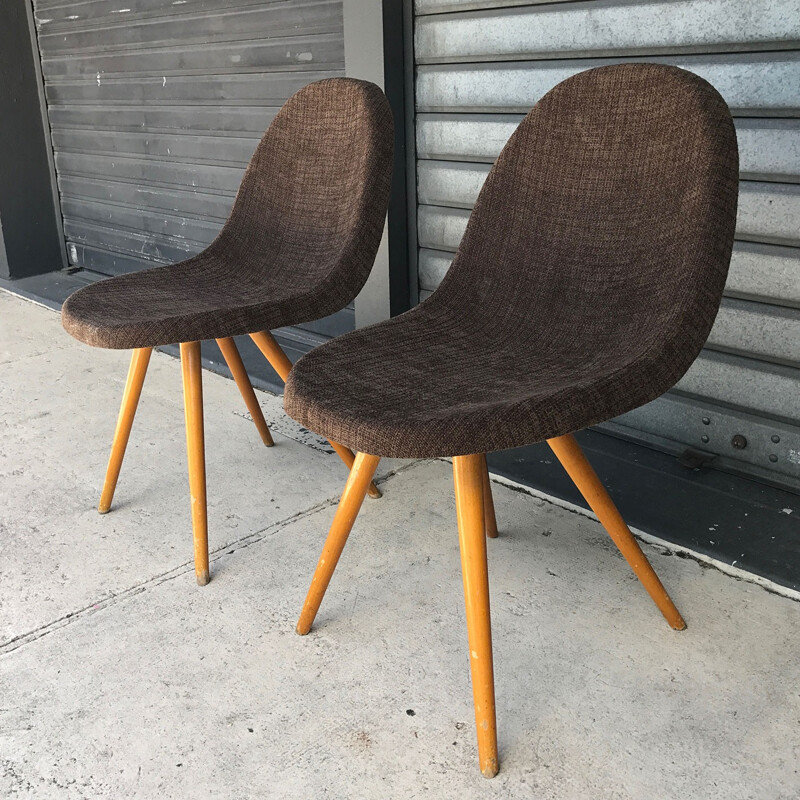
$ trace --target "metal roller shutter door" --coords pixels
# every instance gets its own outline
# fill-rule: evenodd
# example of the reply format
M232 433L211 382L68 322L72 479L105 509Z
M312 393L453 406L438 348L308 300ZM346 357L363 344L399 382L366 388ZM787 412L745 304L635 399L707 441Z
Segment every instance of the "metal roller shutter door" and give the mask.
M112 275L185 259L209 245L228 215L245 167L262 134L288 96L311 81L344 74L342 0L98 0L33 0L69 260L72 265ZM326 320L303 327L328 336L354 328L351 307Z
M690 446L717 455L715 464L800 489L800 45L800 0L687 0L679 2L634 2L616 1L530 3L517 0L416 0L415 33L419 270L421 297L435 289L449 266L476 197L491 164L522 117L546 91L570 75L597 65L640 60L675 64L698 73L714 84L727 100L735 116L741 155L741 187L736 246L721 311L703 353L671 393L604 426L614 432L676 453Z

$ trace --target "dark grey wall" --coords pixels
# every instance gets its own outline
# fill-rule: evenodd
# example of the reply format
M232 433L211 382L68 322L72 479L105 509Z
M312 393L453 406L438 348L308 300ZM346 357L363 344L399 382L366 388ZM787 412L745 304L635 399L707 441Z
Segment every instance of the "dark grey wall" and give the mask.
M0 230L0 277L17 278L48 272L62 267L62 246L59 231L59 218L55 205L47 142L40 102L37 66L25 0L1 0L0 5Z
M171 0L126 0L125 4L98 0L33 0L70 264L111 275L182 260L204 249L215 237L228 214L244 170L261 136L287 98L307 83L344 73L341 0L236 0L204 0L176 6Z
M342 0L204 0L176 5L172 0L33 0L69 264L102 274L114 275L186 259L204 249L215 237L227 217L246 166L261 136L287 98L310 81L344 74ZM329 318L302 326L305 333L325 338L354 328L354 309L346 308Z

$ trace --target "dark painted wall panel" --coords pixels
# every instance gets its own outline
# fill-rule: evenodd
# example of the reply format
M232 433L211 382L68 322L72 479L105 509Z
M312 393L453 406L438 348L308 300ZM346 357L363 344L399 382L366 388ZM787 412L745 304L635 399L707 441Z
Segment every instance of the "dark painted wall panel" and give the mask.
M2 0L0 6L0 158L0 277L18 278L47 272L61 267L63 258L48 155L48 146L40 102L40 87L36 64L38 57L34 52L25 0Z

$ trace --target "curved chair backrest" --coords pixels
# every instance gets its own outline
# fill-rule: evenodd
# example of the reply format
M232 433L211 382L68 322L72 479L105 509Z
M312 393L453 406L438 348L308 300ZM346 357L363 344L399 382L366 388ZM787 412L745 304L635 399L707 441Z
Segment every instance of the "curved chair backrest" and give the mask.
M260 142L245 173L229 219L211 248L233 266L244 281L266 271L280 276L282 284L294 293L307 289L317 296L308 299L309 312L321 316L339 310L353 299L366 281L381 239L388 202L393 164L394 129L391 110L383 92L373 83L347 78L334 78L314 82L296 92L279 111Z
M726 103L706 81L687 71L663 65L641 63L601 67L578 74L555 87L531 110L503 149L478 198L454 262L437 292L429 299L433 310L459 307L470 311L483 333L497 341L536 337L538 354L557 353L564 367L603 371L646 355L662 362L660 387L651 387L650 396L665 390L689 367L707 337L718 308L730 260L737 207L738 159L735 132Z

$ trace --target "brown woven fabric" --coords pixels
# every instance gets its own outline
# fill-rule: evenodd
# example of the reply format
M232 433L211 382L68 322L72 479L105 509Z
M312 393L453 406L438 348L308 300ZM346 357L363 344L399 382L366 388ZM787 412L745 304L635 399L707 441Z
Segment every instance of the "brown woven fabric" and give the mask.
M286 387L285 408L300 424L356 450L389 457L439 457L505 449L568 433L608 419L656 398L680 378L700 351L715 318L730 260L737 205L738 157L733 123L724 101L708 83L687 71L656 64L627 64L588 70L558 85L535 106L506 145L481 192L453 264L436 293L405 315L343 336L308 353L295 365Z
M369 274L381 238L388 202L393 156L393 122L388 102L379 88L369 82L336 78L309 84L287 101L260 142L245 174L228 221L214 242L202 253L183 262L121 276L89 286L73 294L63 306L62 319L65 330L86 343L107 348L133 348L238 335L320 319L343 308L356 296Z

